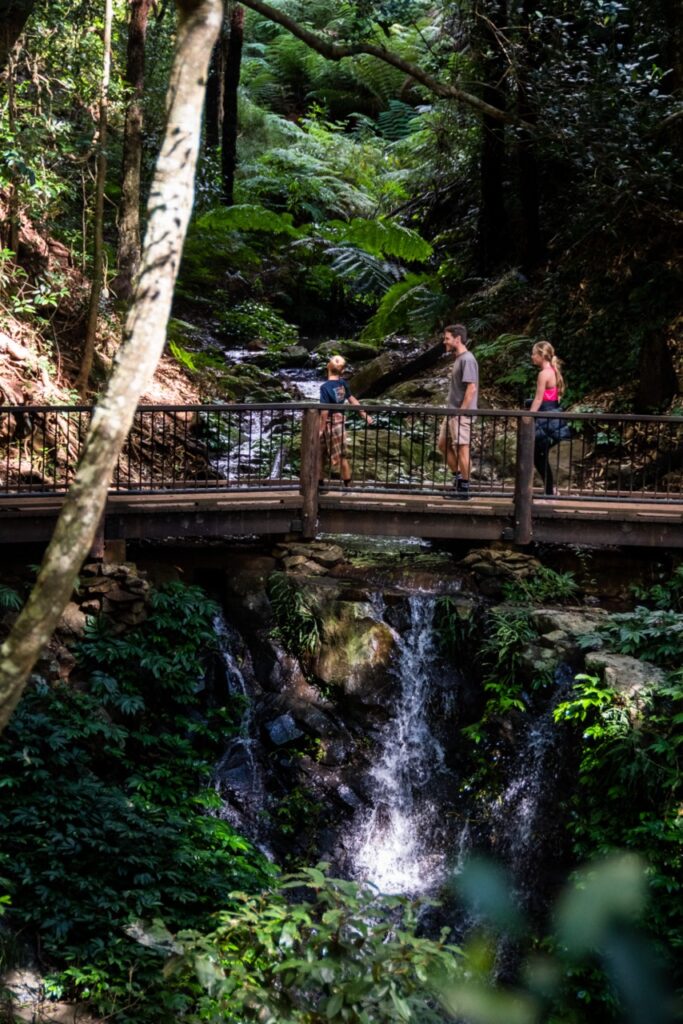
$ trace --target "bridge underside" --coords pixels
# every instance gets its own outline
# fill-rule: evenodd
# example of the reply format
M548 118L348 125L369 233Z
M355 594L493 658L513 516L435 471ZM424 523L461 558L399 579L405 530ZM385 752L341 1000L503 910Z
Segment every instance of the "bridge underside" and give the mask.
M111 495L106 510L105 539L112 540L228 539L239 536L284 534L305 532L303 500L295 491L247 491L241 493L142 495ZM514 540L514 509L512 499L477 497L465 502L421 495L402 495L365 492L329 492L320 496L316 533L435 538L470 541ZM534 501L532 511L532 541L568 545L683 548L683 504L660 505L565 499ZM7 498L0 501L0 545L49 541L61 504L61 498Z

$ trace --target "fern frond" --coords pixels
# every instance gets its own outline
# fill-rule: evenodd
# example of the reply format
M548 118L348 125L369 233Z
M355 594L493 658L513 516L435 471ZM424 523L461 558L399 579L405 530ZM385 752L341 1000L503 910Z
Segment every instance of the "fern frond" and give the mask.
M352 284L356 292L366 292L371 293L384 292L394 284L401 272L398 267L371 254L361 249L350 246L329 247L327 251L328 256L332 256L332 269L343 278Z
M381 112L378 116L378 127L383 136L391 141L402 139L411 134L415 126L416 118L415 109L410 105L395 99L390 99L388 103L388 109Z
M441 291L438 279L432 274L408 274L404 279L394 284L383 296L377 310L364 329L361 335L361 340L368 341L378 340L395 331L404 329L410 325L411 329L429 331L445 310L447 299Z
M330 227L334 228L336 239L365 250L375 256L389 256L408 262L425 262L432 254L433 250L431 244L421 237L417 231L388 220L373 220L361 218L355 218L348 222L331 222Z
M255 204L241 204L230 207L221 207L211 210L199 217L197 223L198 227L209 230L230 231L228 230L259 231L274 234L286 234L294 238L300 237L300 232L293 226L291 213L278 213Z

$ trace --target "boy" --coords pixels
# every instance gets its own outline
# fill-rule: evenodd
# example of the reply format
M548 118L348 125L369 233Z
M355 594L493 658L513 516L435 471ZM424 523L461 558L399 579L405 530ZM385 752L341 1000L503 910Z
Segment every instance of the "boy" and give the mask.
M344 423L344 413L330 410L322 410L320 422L320 435L329 460L331 469L339 471L344 486L349 487L351 480L351 467L347 457ZM320 404L342 404L348 403L357 406L361 404L351 394L349 384L342 376L346 363L344 357L336 355L331 357L327 365L327 381L320 387ZM370 426L373 422L372 417L361 409L360 414Z

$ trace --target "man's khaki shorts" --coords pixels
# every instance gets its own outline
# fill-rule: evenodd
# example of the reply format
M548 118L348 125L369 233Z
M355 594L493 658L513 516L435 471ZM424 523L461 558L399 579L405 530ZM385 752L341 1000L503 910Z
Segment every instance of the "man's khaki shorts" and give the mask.
M443 445L447 436L449 446L454 449L461 445L469 445L471 436L472 417L447 416L443 419L440 430L439 439L439 446Z

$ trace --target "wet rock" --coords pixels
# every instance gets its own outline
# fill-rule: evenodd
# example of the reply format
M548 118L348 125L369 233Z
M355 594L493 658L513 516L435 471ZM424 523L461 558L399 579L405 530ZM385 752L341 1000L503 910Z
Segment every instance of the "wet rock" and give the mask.
M664 684L666 677L664 672L656 666L629 656L603 651L595 651L587 654L585 660L586 670L598 675L606 685L620 693L630 696L635 696L645 688L651 685L660 686Z
M353 742L345 739L338 738L334 738L324 741L321 748L320 763L326 766L345 766L349 762L354 750L354 746Z
M277 746L282 746L293 742L303 736L302 730L298 728L292 716L287 713L271 721L264 723L264 727L272 743Z
M372 616L372 607L364 603L340 602L323 622L321 647L313 666L316 676L325 683L341 687L345 693L373 703L382 703L379 689L384 680L398 636L385 622L379 622Z
M608 612L600 608L582 608L564 609L544 608L531 611L530 620L535 629L541 634L546 635L561 632L573 638L577 638L594 631L608 619Z

